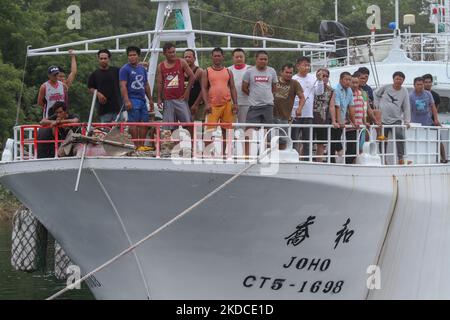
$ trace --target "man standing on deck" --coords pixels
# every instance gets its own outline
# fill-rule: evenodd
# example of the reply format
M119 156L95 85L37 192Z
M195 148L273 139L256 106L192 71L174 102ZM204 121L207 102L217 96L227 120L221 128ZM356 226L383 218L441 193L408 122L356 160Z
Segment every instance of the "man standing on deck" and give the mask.
M267 51L258 51L256 54L256 65L246 71L243 78L242 91L249 96L250 107L247 115L246 122L250 123L273 124L274 93L276 92L276 85L278 82L278 77L276 72L272 67L268 66L269 58Z
M128 60L128 64L125 65L120 69L119 76L121 92L126 109L128 112L128 122L149 122L149 112L145 98L148 98L150 106L150 111L153 111L153 101L150 87L148 81L146 69L139 64L139 57L142 51L137 47L131 46L126 49ZM145 139L148 129L147 127L130 127L130 131L132 138L141 140ZM138 141L134 144L139 147L144 145L144 141Z
M205 109L207 116L207 122L212 123L231 123L235 122L235 116L238 111L237 94L232 73L228 69L223 66L224 56L224 51L220 48L215 48L212 52L212 66L203 71L202 82L202 89L203 97L206 106Z
M300 104L300 100L296 98L292 112L293 124L304 125L313 125L313 108L315 97L324 93L323 75L322 72L318 72L317 75L310 74L311 66L311 60L307 57L300 57L297 61L297 67L298 73L293 78L293 80L298 81L303 89L305 97L305 102L303 106ZM311 132L310 128L293 128L292 133L292 140L303 140L307 141L311 139ZM306 141L303 145L303 156L307 157L310 153L310 143ZM299 149L299 145L297 143L295 148Z
M67 99L67 91L66 91L63 83L57 79L59 72L59 68L55 66L48 67L48 81L41 85L38 96L38 105L42 108L43 114L42 118L47 118L51 117L54 113L53 106L58 102L62 102L66 103Z
M298 81L292 81L293 74L294 70L294 66L291 64L285 64L282 68L278 81L276 85L276 90L274 94L274 124L288 124L291 119L291 115L295 99L297 96L300 100L300 104L303 105L305 101L304 93L302 88Z
M437 113L439 113L439 109L441 102L441 98L439 94L436 91L432 90L433 84L433 77L431 74L427 74L422 77L424 80L424 86L425 90L430 91L433 97L435 104ZM441 143L440 148L441 159L441 163L448 163L448 160L447 160L445 147L443 143Z
M414 79L414 90L409 94L411 110L411 122L415 123L419 123L423 126L440 126L438 118L437 109L431 92L424 89L424 79L420 77Z
M367 84L370 76L370 72L368 68L364 67L362 67L357 70L358 73L359 71L360 76L359 81L360 79L360 89L366 92L368 96L369 100L369 105L372 106L373 104L374 98L373 89Z
M394 125L399 126L403 124L408 128L410 127L411 112L409 95L406 88L402 87L406 76L401 72L395 72L393 75L393 84L384 86L378 89L374 94L374 106L382 111L382 124L391 126ZM405 143L401 141L396 142L397 148L398 163L402 165L405 164L404 158L405 150ZM403 128L395 128L395 132L396 140L405 140L404 130ZM392 132L392 128L386 128L383 135L387 137L390 132ZM412 162L408 162L409 165Z
M191 89L195 81L195 74L184 59L177 58L176 53L176 47L171 43L166 43L163 48L163 53L166 59L166 60L159 64L157 72L157 94L158 106L163 108L163 122L173 123L178 122L187 123L191 121L191 114L188 102L190 97ZM187 84L185 84L185 74L188 76L189 80ZM170 127L169 129L173 129L176 127Z
M250 106L248 96L242 90L242 85L243 79L245 72L252 67L246 64L246 58L245 51L239 48L232 51L233 62L233 66L230 66L228 69L232 72L237 93L237 102L239 106L238 115L238 123L245 123L248 111Z
M97 88L97 98L99 103L98 114L100 122L105 123L109 123L116 120L121 112L121 103L120 88L119 75L120 69L110 65L111 54L109 50L103 49L97 53L98 58L99 68L91 74L88 80L88 87L92 95ZM121 115L118 120L121 121Z
M348 72L343 72L340 76L340 80L339 84L335 87L335 103L336 121L339 125L339 128L335 128L331 129L332 140L337 142L332 143L330 148L331 162L334 163L340 162L341 163L346 161L342 159L343 151L343 146L341 142L343 130L346 124L348 108L354 106L353 92L351 88L352 78L351 74ZM338 158L335 157L337 154Z
M187 63L194 74L195 78L194 82L190 90L190 95L188 103L191 113L193 121L205 121L205 113L202 92L201 84L203 69L199 67L195 64L196 60L196 55L195 51L191 49L187 49L184 53L184 58ZM185 73L185 89L187 89L189 84L190 80L189 76Z
M363 126L367 126L366 120L366 116L368 107L368 101L364 99L364 91L360 89L360 80L361 74L357 71L352 77L351 83L351 87L353 94L353 105L348 107L348 116L349 124L353 127L346 129L346 155L345 164L351 164L355 163L357 155L359 154L360 142L358 139L359 137L359 131ZM361 135L361 139L365 140L365 131Z

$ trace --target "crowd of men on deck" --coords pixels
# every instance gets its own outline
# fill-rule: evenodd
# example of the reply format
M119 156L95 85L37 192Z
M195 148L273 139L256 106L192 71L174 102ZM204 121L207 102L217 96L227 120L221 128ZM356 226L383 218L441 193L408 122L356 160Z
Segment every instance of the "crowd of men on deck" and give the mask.
M364 126L377 125L378 140L384 140L392 129L388 127L381 130L382 126L403 125L408 129L411 123L418 123L424 126L440 126L437 110L441 99L432 89L433 76L428 74L414 79L414 89L410 93L403 85L406 76L400 71L393 73L393 83L382 87L375 91L367 84L370 74L369 70L363 67L353 74L343 72L337 85L332 88L329 81L330 73L325 67L311 74L311 60L307 57L300 57L295 65L288 63L282 66L278 74L269 64L269 54L265 51L256 51L254 67L246 64L246 53L241 48L232 51L233 65L229 67L224 66L225 54L221 48L215 48L211 53L212 64L204 70L196 65L196 51L189 49L183 53L183 58L178 58L174 44L168 43L163 46L164 61L157 66L156 97L158 110L162 110L162 121L166 123L188 123L196 121L227 124L231 123L295 125L332 125L331 137L327 127L292 127L292 140L304 142L296 144L303 158L309 157L310 153L315 151L315 161L322 161L326 150L326 141L333 140L329 153L333 156L332 161L343 161L349 164L354 163L359 145L358 141L358 130ZM123 121L125 110L127 114L126 120L131 123L151 122L150 114L155 111L146 65L140 62L141 48L133 46L127 48L128 63L120 69L111 65L111 53L106 48L97 52L99 68L91 74L87 84L91 93L97 95L97 115L100 122L105 123ZM48 80L40 88L38 102L43 112L42 125L47 127L39 131L39 140L48 140L52 137L54 128L62 124L79 122L79 117L68 112L69 106L68 92L75 78L77 68L75 55L71 51L72 67L68 78L61 68L52 65L48 70ZM144 126L130 126L130 133L137 146L142 146L149 129ZM54 147L44 144L38 147L38 157L54 156ZM404 142L400 141L396 143L399 164L404 164ZM395 133L397 140L404 140L404 128L398 127ZM441 147L441 161L446 162L445 149ZM310 139L314 140L315 150L310 149ZM62 130L58 139L63 139L66 131ZM345 134L345 147L341 142ZM343 157L344 150L346 155L355 155Z

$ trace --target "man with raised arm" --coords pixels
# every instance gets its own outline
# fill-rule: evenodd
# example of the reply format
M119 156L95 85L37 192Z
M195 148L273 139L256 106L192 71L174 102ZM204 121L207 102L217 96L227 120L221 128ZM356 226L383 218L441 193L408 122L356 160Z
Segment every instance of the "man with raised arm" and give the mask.
M48 81L41 85L38 96L38 105L42 108L43 114L42 118L47 118L51 117L54 113L54 105L58 102L62 102L66 103L67 99L67 92L63 83L57 79L59 72L59 68L56 66L52 66L48 68Z

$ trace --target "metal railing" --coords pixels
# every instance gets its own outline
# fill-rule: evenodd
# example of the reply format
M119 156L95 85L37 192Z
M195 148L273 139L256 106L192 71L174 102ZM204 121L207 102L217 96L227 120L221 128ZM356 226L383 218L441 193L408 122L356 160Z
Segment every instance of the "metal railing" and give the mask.
M162 52L162 48L153 48L152 45L153 38L157 35L162 36L162 35L175 37L180 35L193 34L200 36L214 37L216 39L215 43L227 43L221 48L226 51L231 51L239 47L247 51L257 51L263 49L267 51L271 51L316 52L316 51L331 52L335 49L334 44L317 43L280 39L266 37L201 30L170 30L158 31L152 30L93 39L86 40L40 48L33 49L29 47L26 54L30 57L39 56L46 56L65 55L69 54L69 49L75 49L74 54L95 54L101 46L107 46L112 53L126 53L125 44L126 40L138 38L146 39L147 47L142 49L143 53L152 52ZM209 52L213 50L213 47L200 47L196 48L190 48L200 52ZM249 47L242 46L241 41L249 41ZM253 41L261 42L262 46L254 46ZM179 52L189 48L178 48Z
M403 126L391 126L360 128L348 126L339 130L330 125L298 125L294 124L278 125L200 123L168 123L154 122L144 123L93 124L93 128L99 132L109 130L116 125L122 133L127 134L129 127L139 127L148 128L147 137L140 139L131 139L135 144L140 143L152 151L145 156L152 158L176 158L230 160L255 160L270 148L282 151L287 140L291 140L299 155L299 161L327 163L356 163L356 159L362 155L363 144L367 142L377 144L376 155L379 159L379 164L394 165L399 164L398 147L404 145L404 159L416 164L436 164L448 159L450 148L450 127L432 127L414 126L410 128ZM52 157L58 158L58 152L62 142L59 133L60 129L79 131L85 136L87 125L83 123L66 125L53 129L53 139L38 140L38 131L45 128L38 125L17 126L14 130L14 161L25 161L38 159L38 147L45 145L52 145L53 153ZM325 150L324 154L317 153L320 146ZM445 160L442 156L441 148L445 148ZM341 151L331 154L330 150ZM315 138L320 134L322 140ZM348 152L353 146L354 152Z
M368 35L337 39L333 41L324 42L324 44L332 44L336 46L336 51L333 53L318 52L311 54L312 64L318 66L329 67L355 65L369 62L369 46L373 53L376 62L381 62L386 58L392 46L394 34L377 34L375 35ZM447 63L449 56L450 34L422 33L404 33L400 35L401 39L401 47L406 53L408 57L414 61L421 62L438 62Z

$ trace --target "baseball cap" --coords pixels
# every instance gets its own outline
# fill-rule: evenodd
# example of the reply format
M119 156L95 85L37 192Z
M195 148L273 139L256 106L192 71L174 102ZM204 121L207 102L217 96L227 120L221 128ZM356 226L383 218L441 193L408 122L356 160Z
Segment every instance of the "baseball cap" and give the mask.
M48 68L48 72L49 76L51 74L58 74L60 71L58 67L56 66L52 66Z

